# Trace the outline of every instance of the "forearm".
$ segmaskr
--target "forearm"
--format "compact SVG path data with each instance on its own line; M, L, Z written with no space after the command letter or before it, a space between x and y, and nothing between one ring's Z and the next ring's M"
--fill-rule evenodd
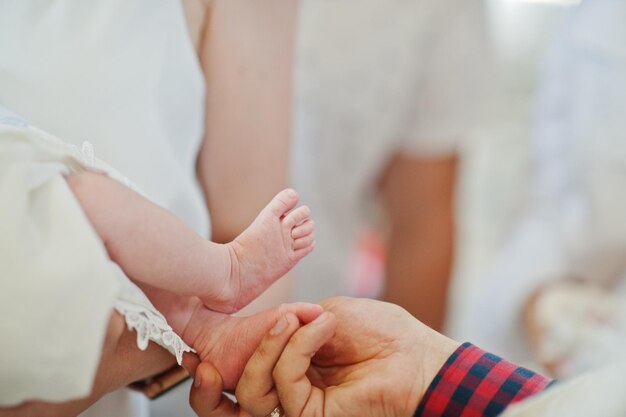
M170 212L158 206L122 184L104 175L86 172L69 175L67 181L94 228L104 243L110 256L132 280L145 283L180 294L192 295L197 294L206 294L216 282L226 281L231 272L231 256L227 247L205 240Z
M434 158L421 158L410 155L397 154L390 162L381 179L380 186L381 195L390 220L391 232L388 244L388 254L385 299L402 306L419 319L436 329L440 329L444 323L445 304L454 248L454 201L457 159L453 156Z
M452 222L442 221L440 225L425 225L421 230L414 233L406 229L393 230L389 239L385 288L383 296L385 300L402 306L413 315L436 330L440 330L444 323L448 290L451 272L454 247L453 231L451 227Z
M37 401L30 401L19 406L8 408L0 408L0 417L25 417L36 416L41 417L74 416L86 409L103 396L108 393L131 383L159 373L175 365L175 358L163 348L151 343L146 351L141 351L137 348L136 339L136 334L126 328L124 319L119 313L113 313L108 327L100 361L89 397L58 403L49 403Z
M298 2L286 0L269 0L257 3L244 0L215 0L212 5L211 18L202 43L201 60L208 87L207 96L206 137L198 158L198 176L203 186L213 222L212 240L223 243L231 241L247 227L267 201L280 190L288 186L291 96L293 48Z

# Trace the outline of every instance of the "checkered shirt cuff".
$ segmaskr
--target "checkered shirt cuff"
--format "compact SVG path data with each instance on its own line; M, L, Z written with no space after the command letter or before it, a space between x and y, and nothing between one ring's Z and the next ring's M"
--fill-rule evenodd
M550 385L552 381L527 369L520 367L497 356L486 352L470 343L465 343L454 352L442 367L425 394L416 412L414 417L490 417L499 415L508 405L520 401L545 389Z

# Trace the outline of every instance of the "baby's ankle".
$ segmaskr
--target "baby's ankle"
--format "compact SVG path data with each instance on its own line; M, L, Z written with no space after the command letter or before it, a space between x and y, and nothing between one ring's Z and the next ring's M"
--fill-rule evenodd
M243 249L242 245L235 240L223 245L225 249L226 257L226 261L229 268L227 276L228 283L232 288L233 284L240 282L241 277L241 256Z
M219 244L219 250L221 262L220 271L215 274L211 280L207 281L208 286L198 295L205 307L216 312L231 314L236 312L241 308L240 304L242 268L240 259L242 251L241 245L236 242L230 242L225 244ZM215 268L216 264L211 266Z

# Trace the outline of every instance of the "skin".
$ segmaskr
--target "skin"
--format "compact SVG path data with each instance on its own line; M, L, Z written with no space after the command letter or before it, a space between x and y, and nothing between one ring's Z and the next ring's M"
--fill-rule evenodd
M184 4L192 40L198 51L208 85L207 106L207 131L198 160L198 176L203 186L214 225L213 241L226 243L239 234L268 200L288 183L288 168L291 101L291 82L293 50L293 39L297 2L285 0L267 0L262 7L243 0L218 0L214 1L184 0ZM129 361L122 355L109 357L106 368L120 372L98 373L94 386L122 386L134 381L144 366L154 366L154 375L163 369L162 363L172 364L172 358L167 354L165 360L157 354L153 357L144 352L139 352L137 360ZM162 309L175 329L185 330L199 306L195 297L176 297L146 285L145 289L154 303ZM244 335L241 329L234 334L251 345L260 340L259 332L268 329L259 325L251 334ZM208 325L204 331L195 330L199 340L210 340L208 333L213 330ZM102 391L94 388L94 394L79 407L72 405L76 409L91 404ZM265 313L265 319L255 319L263 323L270 323L276 318L270 313ZM135 367L137 371L131 379L127 371ZM118 341L107 337L107 343L117 345ZM126 339L130 347L135 347L131 336ZM283 290L282 300L288 297ZM210 350L203 345L205 353Z
M192 376L201 360L218 364L217 371L222 375L225 389L234 389L247 362L265 335L278 319L286 314L290 314L303 323L310 323L322 313L322 308L318 305L303 303L285 304L248 317L234 317L208 310L196 299L191 317L184 331L178 330L183 335L183 339L197 350L198 355L184 354L183 365ZM91 394L86 398L61 403L29 402L16 407L0 409L0 417L29 417L34 415L44 417L63 417L77 415L106 394L131 383L160 373L172 367L175 363L174 357L168 352L155 344L151 343L146 351L140 351L137 347L135 333L127 330L122 316L114 312L108 328L105 344Z
M287 0L269 0L259 3L242 0L214 0L210 12L211 19L197 42L208 88L207 93L206 135L198 160L198 175L203 187L213 222L212 239L217 242L227 242L235 238L246 226L270 197L289 184L289 162L291 133L293 68L298 2ZM388 258L384 299L402 306L421 320L439 330L444 326L446 299L454 252L454 229L453 200L457 162L456 157L420 158L399 153L391 158L379 181L381 197L391 225L387 247ZM287 277L265 295L265 306L290 299L290 283Z
M454 198L457 167L457 157L427 158L418 158L413 156L399 155L392 159L380 182L380 193L391 227L387 243L387 264L385 288L383 295L384 300L402 306L424 323L439 331L443 328L446 310L446 303L454 253Z
M205 137L197 161L197 173L204 192L212 221L211 240L220 243L229 242L242 232L271 197L289 185L288 175L291 110L291 84L294 34L298 2L287 0L268 0L258 4L244 0L184 0L190 36L196 47L207 85ZM287 274L244 310L243 314L250 314L292 299L292 278Z
M299 197L294 190L289 189L279 192L245 230L231 242L219 244L204 239L169 211L162 208L120 183L104 175L88 172L82 172L66 176L67 182L105 246L111 259L117 263L132 280L170 291L176 294L200 297L206 306L220 312L232 313L241 309L292 268L301 259L312 251L314 246L314 225L307 206L296 207Z
M398 306L377 301L342 298L334 298L322 302L326 312L313 322L303 326L291 314L286 314L265 337L247 364L236 391L239 403L235 404L222 394L220 373L209 363L205 361L198 366L190 398L191 404L200 417L228 416L265 417L280 403L288 416L412 416L428 386L447 358L458 348L459 344L422 324Z
M214 226L213 241L228 242L242 232L269 199L287 184L288 149L285 145L289 129L290 91L286 82L291 75L289 66L283 64L291 59L291 48L283 46L292 39L263 29L259 25L227 24L234 18L245 20L264 16L264 22L271 27L276 23L269 16L270 6L285 13L295 13L295 1L271 0L262 7L240 0L183 0L191 38L198 52L208 85L207 108L207 132L198 161L198 176L204 189ZM251 318L213 319L202 325L196 319L210 314L196 297L177 296L143 283L142 288L180 335L188 330L186 341L202 343L203 356L218 361L227 356L234 367L230 374L225 365L221 371L234 377L241 373L247 359L284 306L269 310ZM120 339L109 332L104 345L115 347L104 351L90 398L58 404L31 403L9 410L0 410L1 415L19 416L76 415L115 387L121 387L144 377L160 373L174 364L174 357L153 343L146 352L137 351L133 332ZM239 131L239 103L245 103L243 117L251 123ZM232 343L248 346L241 357L231 355ZM235 164L227 164L225 155L232 155L242 151ZM276 135L276 125L285 142L268 140ZM225 336L220 339L231 344L220 347L217 335ZM220 148L226 141L234 146L229 150ZM186 356L186 363L193 372L193 361ZM292 26L296 19L279 19ZM246 141L250 137L262 138L252 144ZM239 87L256 84L256 89ZM246 68L250 63L260 64L256 67ZM212 14L216 17L208 24Z
M274 326L278 319L286 314L291 314L303 323L309 323L320 315L323 311L319 305L306 303L293 303L271 308L248 317L236 317L214 312L201 306L196 310L182 335L183 339L194 348L200 361L213 363L222 376L225 389L234 389L240 377L247 362L259 345L264 335Z
M200 56L207 86L207 105L205 137L198 159L198 176L204 190L212 221L212 240L223 243L232 240L252 221L268 199L288 185L291 118L291 90L293 46L297 8L297 2L290 0L269 0L262 2L252 2L245 0L214 0L210 12L211 19L200 41Z
M156 295L156 299L164 303L155 305L167 318L174 331L181 336L184 341L195 349L200 360L213 362L223 377L226 389L234 389L246 363L259 344L263 337L283 314L292 313L303 323L307 323L318 317L324 311L320 305L308 303L290 303L272 307L248 316L232 316L210 310L197 298L189 298L178 296L168 293L155 295L155 292L163 292L159 289L149 288L141 288L150 296ZM187 369L193 374L194 366Z
M0 408L0 417L25 417L36 416L41 417L74 416L85 410L100 398L106 394L124 386L133 381L140 380L159 373L175 365L175 359L169 352L157 345L150 343L146 351L141 351L137 348L136 334L126 328L124 319L119 313L113 313L110 319L99 365L90 395L86 398L60 403L49 403L38 401L31 401L16 407L6 408Z

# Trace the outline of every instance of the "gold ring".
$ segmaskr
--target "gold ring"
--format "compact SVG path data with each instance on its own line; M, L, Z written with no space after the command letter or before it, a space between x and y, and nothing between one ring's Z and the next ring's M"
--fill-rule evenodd
M280 404L272 411L265 417L285 417L285 413Z

